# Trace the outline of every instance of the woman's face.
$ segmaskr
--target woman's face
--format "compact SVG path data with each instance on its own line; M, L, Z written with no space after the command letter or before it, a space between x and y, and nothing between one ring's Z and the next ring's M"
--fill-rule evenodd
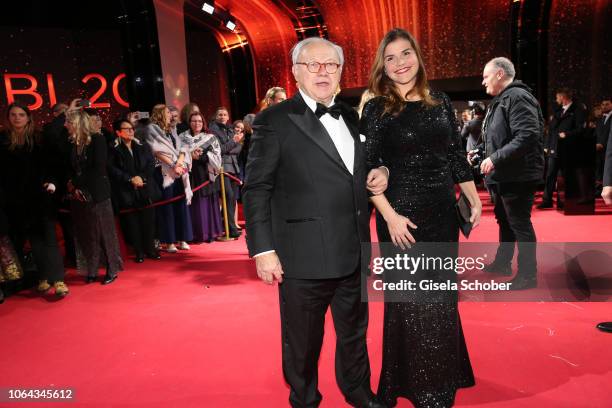
M132 124L128 122L122 122L119 130L115 132L117 137L121 138L123 141L127 142L132 140L134 136L134 128Z
M10 109L9 114L9 121L12 127L17 130L21 130L25 128L29 121L28 115L27 115L26 111L21 108L17 106L15 106Z
M236 134L245 132L244 131L244 124L242 123L237 123L234 127L234 131Z
M64 124L64 125L67 130L69 135L74 135L76 131L76 129L73 123L67 119L66 120Z
M410 42L406 39L400 38L388 44L385 49L383 58L384 62L384 67L386 75L397 85L405 85L414 84L419 68L418 58Z
M201 116L192 116L190 120L190 130L191 128L193 134L195 135L200 134L203 128L203 120Z
M92 129L94 133L98 133L101 131L102 127L102 121L100 117L98 116L91 116L91 123Z
M169 109L167 108L165 108L165 123L166 127L170 126L171 120L171 113Z

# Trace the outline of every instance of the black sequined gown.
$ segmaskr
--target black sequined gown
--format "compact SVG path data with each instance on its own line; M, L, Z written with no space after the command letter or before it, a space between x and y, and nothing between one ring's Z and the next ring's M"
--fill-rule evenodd
M461 145L450 101L446 95L433 92L432 96L440 103L436 106L427 108L420 102L409 102L397 116L383 115L383 97L375 98L365 105L361 122L361 133L366 136L366 147L370 166L383 164L390 169L389 185L385 194L391 205L398 213L411 219L419 228L411 231L417 242L457 242L459 232L455 206L454 184L472 180L472 173ZM458 313L457 296L454 292L445 301L389 302L385 303L383 342L383 360L378 395L388 406L396 406L398 396L408 398L417 407L452 407L457 388L474 385L474 379ZM390 238L386 223L381 217L377 217L377 231L380 242L389 242Z

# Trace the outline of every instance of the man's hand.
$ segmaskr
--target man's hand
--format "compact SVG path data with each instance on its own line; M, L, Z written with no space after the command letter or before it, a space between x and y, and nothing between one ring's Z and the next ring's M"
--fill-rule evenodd
M472 160L474 156L478 154L479 150L475 149L476 150L470 150L467 154L467 160L470 165L473 165Z
M258 277L265 283L269 284L273 284L275 278L280 284L283 280L283 274L284 274L279 258L275 252L272 252L264 254L255 257L257 273Z
M490 158L486 158L481 164L480 169L482 174L486 175L490 173L494 170L494 165Z
M387 189L388 179L388 173L386 169L382 168L377 168L370 171L367 177L367 188L372 194L377 195L382 194Z
M563 139L566 138L566 133L564 132L560 132L559 134L559 138Z
M606 187L603 187L602 193L601 195L606 205L612 205L612 186L605 186Z
M604 149L604 148L603 144L598 144L600 143L596 144L596 151L603 151Z

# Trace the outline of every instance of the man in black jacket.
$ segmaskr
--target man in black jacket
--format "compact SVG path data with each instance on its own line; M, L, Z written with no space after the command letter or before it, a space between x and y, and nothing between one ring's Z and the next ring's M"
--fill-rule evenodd
M240 173L238 161L238 156L243 148L239 138L236 136L229 120L229 115L228 110L224 107L220 107L216 110L215 119L209 126L209 131L218 138L221 148L223 167L224 172L232 175L238 177ZM228 221L230 237L236 238L241 235L235 220L236 203L238 194L238 186L228 177L224 177L225 192L227 205Z
M612 98L604 98L601 103L602 117L597 120L595 131L596 141L596 182L598 186L598 191L601 191L604 169L604 164L607 146L608 144L608 136L611 130L612 118Z
M549 127L549 134L546 147L547 159L547 170L545 186L542 203L537 207L541 209L546 208L552 208L552 201L553 193L556 189L557 176L560 169L566 168L569 156L579 154L580 137L583 133L585 126L586 116L586 112L582 104L574 103L571 90L563 88L556 92L556 101L559 107L555 112ZM563 208L563 203L560 198L559 194L557 194L557 208Z
M494 96L484 120L483 131L484 144L468 153L470 163L477 152L484 149L485 158L480 167L493 198L495 215L500 228L499 237L500 244L494 262L487 266L484 270L505 275L512 275L511 262L514 255L515 242L518 242L518 271L516 276L511 282L511 289L518 290L537 286L536 271L536 236L531 220L531 212L536 188L542 177L544 163L542 134L544 121L538 101L531 93L529 88L520 81L514 80L515 70L511 61L506 58L498 57L488 62L483 71L483 83L488 94Z
M322 398L317 385L318 360L323 339L325 314L330 305L336 330L336 374L337 382L348 403L356 407L383 407L374 398L370 383L370 371L366 342L368 306L361 298L360 267L361 243L370 241L367 185L372 193L382 193L386 187L388 175L384 169L373 169L368 173L363 145L360 140L357 113L351 108L333 98L339 83L343 61L342 48L324 39L313 37L296 44L292 53L293 73L300 90L293 98L268 108L256 117L247 166L247 178L243 192L249 253L255 258L258 276L266 283L279 282L282 340L283 373L291 389L289 403L294 407L317 407Z

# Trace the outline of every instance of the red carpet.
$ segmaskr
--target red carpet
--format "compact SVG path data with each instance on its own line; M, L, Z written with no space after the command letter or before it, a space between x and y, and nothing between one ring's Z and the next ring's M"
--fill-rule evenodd
M71 270L68 282L72 293L65 299L43 298L32 292L24 292L7 299L0 307L0 387L70 387L75 389L75 403L0 403L0 406L135 407L287 407L288 390L282 379L277 289L258 282L242 239L236 242L193 245L191 251L165 255L162 261L147 261L141 266L127 260L127 268L111 286L85 285ZM457 392L456 405L462 407L611 407L610 392L612 388L612 335L599 332L594 327L597 322L612 319L612 306L608 303L461 303L461 310L464 329L477 381L477 386ZM611 241L612 219L610 215L565 217L553 210L535 211L534 221L539 241ZM322 407L346 407L333 376L333 327L329 318L320 365L320 388L324 397ZM372 303L368 341L371 359L373 389L377 384L381 361L382 303ZM494 241L498 233L488 205L482 223L471 240ZM399 407L412 406L403 400Z

